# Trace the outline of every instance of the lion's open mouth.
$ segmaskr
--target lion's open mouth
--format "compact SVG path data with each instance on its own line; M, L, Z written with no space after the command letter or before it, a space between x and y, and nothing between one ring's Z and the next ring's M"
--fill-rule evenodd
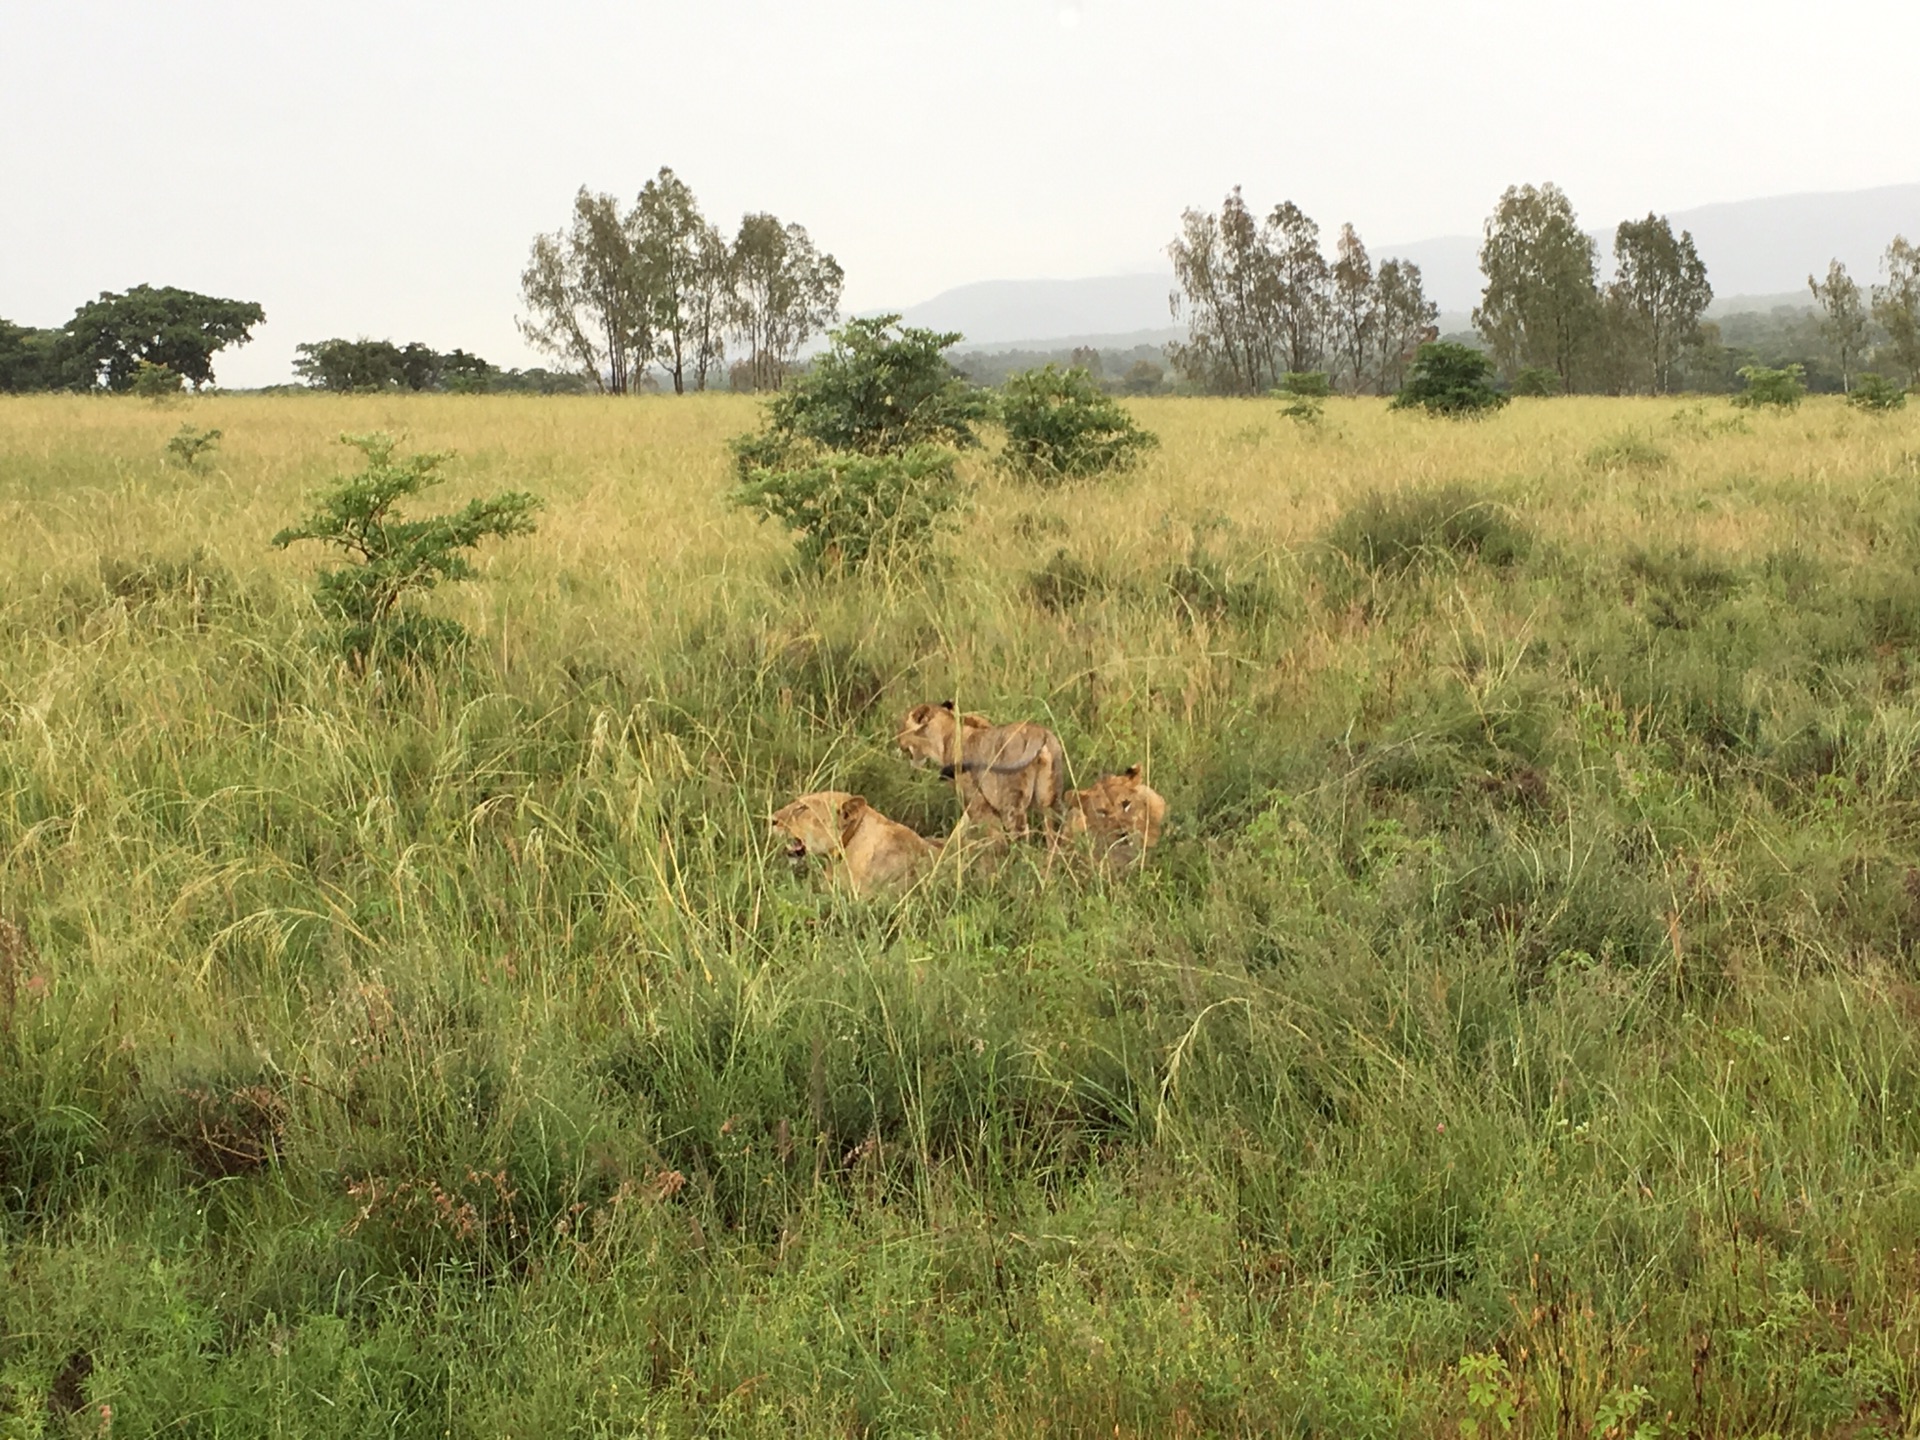
M804 842L799 840L794 840L786 846L785 853L791 860L800 860L805 858L807 854L807 848Z

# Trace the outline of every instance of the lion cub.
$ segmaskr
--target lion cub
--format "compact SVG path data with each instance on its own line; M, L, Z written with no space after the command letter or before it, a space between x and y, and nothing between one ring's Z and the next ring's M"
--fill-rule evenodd
M955 779L967 818L1006 833L1025 834L1029 810L1047 811L1047 829L1065 794L1066 760L1060 739L1048 728L1027 722L995 726L980 714L956 714L953 702L919 704L907 712L896 742L911 761L939 767L943 778Z
M1143 781L1141 765L1135 765L1122 772L1105 776L1085 789L1070 792L1066 797L1068 811L1067 834L1088 834L1100 859L1123 871L1138 863L1157 839L1166 820L1167 806L1163 798Z
M871 808L863 797L845 792L825 791L803 795L771 817L772 829L788 837L787 854L796 861L812 854L826 857L829 876L843 872L853 894L860 895L911 881L922 867L939 857L941 846Z

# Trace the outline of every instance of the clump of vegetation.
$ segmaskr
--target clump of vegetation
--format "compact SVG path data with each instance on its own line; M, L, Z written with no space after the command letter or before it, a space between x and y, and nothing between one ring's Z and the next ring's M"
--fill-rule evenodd
M1279 389L1284 394L1300 397L1323 399L1330 397L1332 393L1331 379L1326 371L1288 371L1284 373Z
M166 444L166 453L169 460L184 468L191 468L201 455L211 453L217 448L223 432L216 427L198 431L190 424L184 424Z
M861 567L876 559L901 559L926 553L969 496L955 475L953 453L932 445L920 445L898 454L828 453L813 462L782 470L756 469L730 493L731 502L796 533L799 558L813 567L835 571Z
M1544 366L1523 366L1516 372L1510 387L1512 396L1530 398L1548 398L1564 394L1564 385L1560 376L1556 371Z
M1015 374L1006 381L1000 403L1000 415L1008 440L999 460L1000 467L1021 478L1045 485L1122 471L1136 462L1143 451L1157 444L1157 437L1137 425L1126 409L1105 391L1088 371L1078 367L1062 370L1051 364Z
M1798 405L1806 392L1803 381L1804 367L1796 362L1780 368L1751 365L1741 367L1737 373L1746 383L1746 389L1733 395L1732 401L1736 406L1755 409L1766 407L1792 409Z
M148 1099L144 1126L150 1136L178 1154L188 1171L207 1182L247 1174L264 1167L280 1155L290 1111L281 1087L271 1075L220 1067L206 1074L179 1077Z
M1451 418L1465 418L1489 413L1507 404L1509 398L1495 387L1493 363L1483 352L1462 344L1438 341L1425 343L1418 350L1407 381L1392 401L1393 409L1420 408L1431 414Z
M1321 540L1347 571L1387 578L1442 562L1455 563L1471 559L1496 567L1506 567L1525 557L1531 547L1532 533L1505 508L1454 484L1435 489L1373 492L1342 513L1325 532Z
M157 404L165 404L179 397L184 390L184 378L167 364L138 359L133 361L129 390L135 396L153 401Z
M900 325L898 315L856 320L833 333L833 346L803 375L768 401L764 429L731 442L738 479L729 502L794 531L799 555L807 565L838 570L923 553L969 497L954 471L955 451L979 445L977 426L991 414L991 398L956 373L944 354L961 336Z
M1649 470L1663 468L1671 459L1669 453L1649 436L1630 430L1614 435L1594 446L1586 454L1586 464L1592 468L1606 470L1640 469Z
M340 437L364 456L365 469L319 497L319 507L310 517L272 537L276 549L311 540L345 552L351 564L319 574L316 597L323 612L340 625L339 642L344 654L357 661L383 653L427 659L463 641L465 631L453 620L404 610L403 602L445 583L467 582L478 575L467 555L488 538L503 539L532 533L540 500L525 492L508 492L486 500L475 499L454 513L402 520L395 512L399 503L445 481L436 471L450 456L436 453L396 457L397 442L384 432Z
M1324 371L1296 372L1289 371L1273 393L1285 401L1280 412L1305 430L1317 430L1323 421L1325 400L1331 395L1331 382Z
M1853 387L1847 397L1848 403L1855 408L1871 413L1885 414L1901 409L1907 401L1907 391L1892 380L1875 372L1863 372L1854 378Z

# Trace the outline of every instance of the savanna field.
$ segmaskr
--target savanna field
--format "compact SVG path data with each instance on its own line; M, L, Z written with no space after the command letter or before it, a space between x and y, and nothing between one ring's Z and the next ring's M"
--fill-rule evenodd
M1888 1437L1920 1435L1920 413L1873 417L1817 397L1790 413L1741 413L1722 400L1531 400L1461 424L1336 398L1317 427L1266 401L1134 401L1161 446L1120 479L1045 491L964 460L977 498L935 563L826 580L793 567L789 537L726 505L729 438L758 423L747 398L230 397L174 403L64 397L0 399L0 1436L1233 1436ZM1028 843L996 868L944 865L904 898L854 901L788 861L766 822L801 791L844 788L929 835L952 826L953 789L892 749L906 707L944 698L1060 732L1080 783L1139 761L1172 808L1169 832L1138 872L1118 877ZM464 656L427 670L343 664L310 599L320 551L268 542L359 460L339 434L380 430L453 455L432 505L517 488L544 498L537 534L487 548L480 581L429 598L474 637ZM224 433L190 468L164 453L182 424Z

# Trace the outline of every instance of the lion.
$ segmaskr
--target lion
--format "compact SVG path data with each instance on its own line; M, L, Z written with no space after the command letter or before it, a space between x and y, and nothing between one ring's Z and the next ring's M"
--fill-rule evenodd
M1048 834L1065 793L1067 767L1063 744L1053 731L1030 721L996 726L980 714L956 713L953 701L919 704L908 711L895 741L912 762L939 767L942 778L955 780L967 818L1004 834L1025 834L1030 810L1040 809Z
M1140 861L1157 840L1167 818L1167 802L1144 781L1142 767L1137 764L1118 774L1106 775L1092 785L1066 795L1068 835L1089 835L1100 858L1122 872Z
M909 882L941 853L941 842L927 839L873 809L862 796L836 791L823 791L803 795L773 815L771 829L788 837L787 855L797 861L811 855L825 856L829 875L843 873L850 889L857 896Z

